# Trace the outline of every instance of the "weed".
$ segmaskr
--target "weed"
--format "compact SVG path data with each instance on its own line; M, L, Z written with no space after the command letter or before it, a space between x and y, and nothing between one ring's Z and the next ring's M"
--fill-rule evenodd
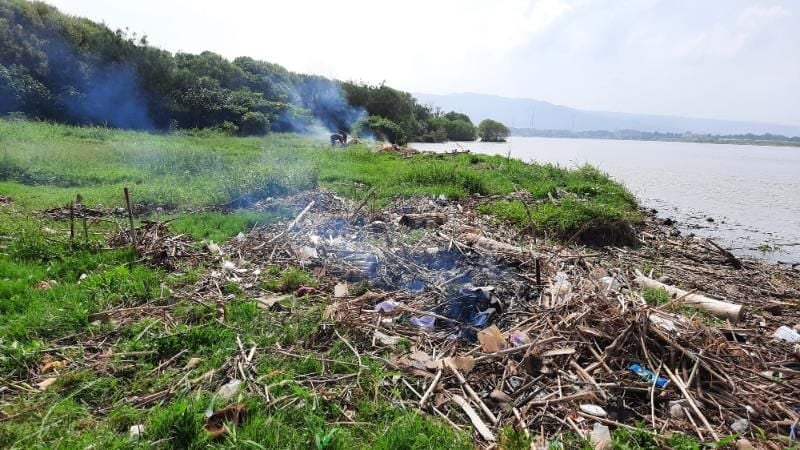
M667 303L671 300L671 296L665 289L661 288L645 288L642 293L642 296L646 302L650 305L656 306L661 305Z

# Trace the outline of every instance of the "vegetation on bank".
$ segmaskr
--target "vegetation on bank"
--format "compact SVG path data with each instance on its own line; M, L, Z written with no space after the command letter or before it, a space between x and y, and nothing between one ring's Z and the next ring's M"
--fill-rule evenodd
M509 134L509 128L499 122L489 119L485 119L478 125L478 134L483 142L504 142Z
M394 153L375 153L366 145L356 145L343 149L331 149L328 143L293 134L276 134L263 137L230 137L214 133L155 134L93 127L78 127L13 120L0 120L0 144L5 150L0 156L0 191L14 198L17 205L26 209L40 209L66 204L79 193L93 205L122 206L119 194L124 186L130 187L137 202L173 210L231 204L242 206L268 196L281 196L319 187L328 188L355 199L362 199L372 188L376 205L382 205L399 196L428 195L455 199L473 195L504 195L520 190L529 192L532 200L523 205L519 200L499 200L486 211L539 232L567 238L592 219L601 218L608 221L631 221L637 218L635 198L620 185L590 166L570 170L552 165L528 164L501 156L424 154L409 159Z
M282 196L321 186L361 201L371 189L374 194L366 208L378 207L399 196L444 194L451 199L526 191L532 216L513 214L512 199L488 203L486 212L562 236L558 227L579 227L583 217L568 211L578 205L599 213L614 204L620 221L636 216L632 197L602 174L588 167L572 170L491 156L422 154L408 159L393 153L375 153L366 145L332 149L328 143L293 134L274 134L264 137L232 137L212 132L160 134L0 119L0 195L5 199L0 209L0 369L2 384L29 392L0 404L0 447L9 448L74 446L199 448L212 445L233 448L473 448L468 435L435 418L421 416L389 393L394 374L380 361L358 360L343 341L334 341L320 361L319 352L287 356L268 351L276 345L289 346L315 339L324 328L323 312L326 305L307 297L267 311L233 285L218 286L227 299L224 323L217 320L216 311L192 300L198 275L213 268L201 265L170 273L138 263L128 249L107 250L101 236L91 233L72 242L65 238L69 223L43 218L36 211L63 205L81 194L86 205L123 206L122 186L129 186L135 203L164 207L162 217L172 218L173 231L200 239L225 240L256 225L295 215L296 211L255 212L244 207L267 196ZM254 361L262 381L269 385L272 398L293 400L288 404L273 404L245 391L229 400L214 399L214 387L190 388L175 382L186 374L190 380L216 369L239 352L239 343L259 346ZM320 398L293 380L313 374L349 375L357 364L364 364L357 389L345 395ZM243 401L247 414L242 424L221 439L212 441L202 427L205 410ZM278 265L264 270L262 289L286 293L301 284L315 285L313 273ZM101 313L118 308L137 308L145 305L168 309L169 328L147 313L109 320ZM57 380L44 390L23 386L22 373L43 372ZM530 448L527 438L510 428L501 438L506 448ZM86 344L97 336L112 336L112 354L98 355ZM186 211L213 205L235 205L241 209L231 213ZM169 388L174 391L162 400L141 404L135 401ZM91 231L114 230L114 223L93 222ZM188 352L167 366L159 366L185 348ZM51 361L68 361L64 367L44 369ZM141 436L130 438L130 428L143 425ZM189 358L200 358L195 368L185 368ZM565 435L566 442L582 445L576 438Z
M511 128L511 136L534 137L573 138L599 139L656 141L745 145L790 146L800 146L800 136L787 137L783 135L767 134L755 134L751 133L722 135L694 133L688 132L684 133L650 132L635 130L616 130L612 131L606 130L579 131L559 130L545 130L526 128Z
M83 18L67 16L48 4L23 0L1 0L0 5L0 114L15 112L30 117L72 124L105 125L122 128L165 130L211 128L233 135L261 135L270 132L303 132L318 124L332 132L360 133L402 144L410 141L473 140L475 129L467 116L453 112L447 113L421 104L411 95L383 84L375 85L334 80L319 76L291 72L276 64L244 57L230 61L212 52L174 54L149 45L147 37L121 30L112 31L104 25Z

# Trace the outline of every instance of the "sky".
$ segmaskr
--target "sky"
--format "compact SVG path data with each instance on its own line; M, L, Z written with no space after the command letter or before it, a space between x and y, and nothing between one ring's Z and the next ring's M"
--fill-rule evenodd
M293 71L319 74L340 79L381 83L412 92L440 94L470 92L536 99L583 109L758 121L800 126L800 1L786 0L410 0L388 2L377 0L225 0L46 0L63 11L148 36L150 44L174 52L214 51L228 58L248 56L277 63Z

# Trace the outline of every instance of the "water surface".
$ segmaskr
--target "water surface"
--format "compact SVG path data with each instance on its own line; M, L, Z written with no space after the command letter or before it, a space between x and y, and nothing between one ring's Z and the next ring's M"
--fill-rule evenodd
M447 151L461 147L477 153L507 155L527 161L546 162L572 167L587 163L594 165L624 184L647 206L659 210L659 216L676 219L683 231L712 238L735 252L777 261L800 262L800 148L740 145L611 140L511 137L507 143L483 143L479 142L434 144L416 143L411 146L420 150ZM778 249L764 253L766 246Z

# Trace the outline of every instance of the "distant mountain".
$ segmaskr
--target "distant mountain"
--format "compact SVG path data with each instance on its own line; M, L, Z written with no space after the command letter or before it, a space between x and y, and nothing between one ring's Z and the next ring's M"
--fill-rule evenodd
M531 99L513 98L471 93L463 93L443 95L418 93L414 95L420 103L438 106L447 111L453 110L465 113L476 123L488 118L500 121L510 127L549 130L588 131L597 130L623 130L654 131L665 133L680 133L689 132L703 134L778 134L790 137L800 136L800 126L794 126L754 122L652 115L597 111L582 110Z

